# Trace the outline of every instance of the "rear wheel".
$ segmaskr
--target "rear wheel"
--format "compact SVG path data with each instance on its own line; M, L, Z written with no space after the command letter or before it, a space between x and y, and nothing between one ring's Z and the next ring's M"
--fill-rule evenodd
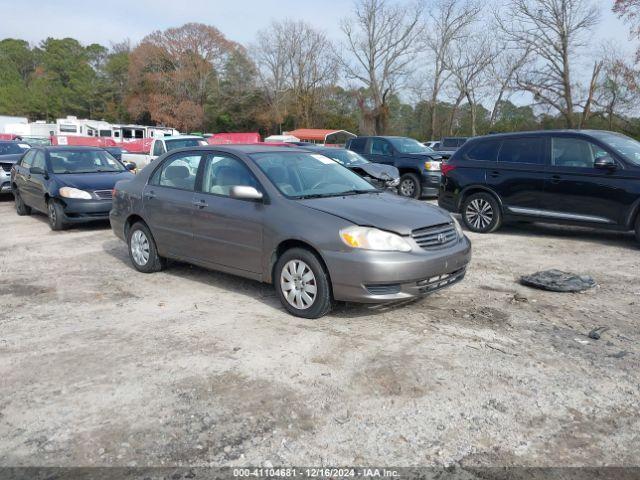
M411 173L407 173L401 176L400 181L398 188L398 193L402 196L413 198L421 198L421 186L420 179L417 174Z
M22 216L31 214L31 207L27 206L24 202L17 189L13 191L15 206L16 211L18 215Z
M462 210L462 217L465 224L469 230L479 233L489 233L495 231L501 226L502 220L502 214L497 200L491 194L485 193L474 193L465 199Z
M129 229L128 236L129 255L134 266L138 271L145 273L151 273L163 270L166 266L166 259L158 255L156 244L148 227L143 222L137 222Z
M64 212L62 206L57 202L53 199L50 199L47 204L47 211L49 223L51 230L56 231L64 230L68 225L64 222Z
M332 302L328 276L318 258L310 251L300 248L294 248L285 252L277 261L273 280L276 292L282 304L289 313L302 318L315 319L324 316L331 310Z
M636 219L635 228L635 233L637 241L640 242L640 213L639 213Z

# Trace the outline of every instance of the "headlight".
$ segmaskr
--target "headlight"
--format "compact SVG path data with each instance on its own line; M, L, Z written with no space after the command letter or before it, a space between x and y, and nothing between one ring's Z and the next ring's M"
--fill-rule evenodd
M463 229L457 219L452 216L451 217L451 218L453 222L459 239L462 239L464 235Z
M59 192L62 197L74 199L91 199L92 197L89 192L74 188L70 187L63 187L59 189Z
M440 171L441 167L441 162L433 161L426 161L424 165L426 170L431 171Z
M353 248L382 251L398 251L407 252L411 250L411 246L399 235L373 228L356 226L353 226L340 230L340 238L346 245Z

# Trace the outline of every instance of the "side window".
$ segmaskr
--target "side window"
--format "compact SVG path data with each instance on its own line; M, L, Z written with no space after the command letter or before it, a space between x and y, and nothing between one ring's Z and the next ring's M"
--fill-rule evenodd
M155 156L159 156L165 153L164 145L164 141L156 141L154 142L153 151L153 155Z
M43 171L46 170L45 165L45 155L44 151L40 150L38 150L35 155L34 159L33 160L32 167L37 167L42 169Z
M257 181L246 165L237 159L228 156L215 154L207 157L203 176L202 189L203 193L208 193L225 196L229 196L231 187L236 186L251 186L259 190L259 185Z
M594 161L598 158L609 154L600 147L586 140L577 138L566 138L554 137L552 140L552 165L562 167L594 168Z
M23 157L21 161L21 166L28 168L31 167L36 151L37 150L29 150Z
M365 148L367 138L355 138L350 141L349 145L349 149L356 152L361 153L363 153Z
M502 163L533 164L544 164L544 152L545 138L514 138L504 140L497 160Z
M497 161L498 153L500 145L500 142L496 140L491 140L489 141L482 141L477 143L469 148L464 152L463 157L466 160L489 161Z
M185 152L166 160L163 164L154 174L152 178L151 183L155 185L181 189L184 190L195 190L196 177L202 155Z
M371 154L384 155L391 155L391 148L389 143L385 139L374 138L371 142Z

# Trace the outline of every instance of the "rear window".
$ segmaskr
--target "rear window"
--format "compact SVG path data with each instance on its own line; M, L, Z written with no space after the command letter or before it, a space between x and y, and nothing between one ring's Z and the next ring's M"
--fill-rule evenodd
M498 153L500 146L500 141L492 140L484 141L478 142L466 150L463 154L463 159L467 160L486 161L497 161Z
M507 139L502 142L502 146L497 160L502 163L533 164L544 164L544 159L543 150L544 142L544 138L516 138L512 139Z
M365 148L367 138L354 138L356 139L351 139L349 145L349 149L354 151L356 152L363 153Z

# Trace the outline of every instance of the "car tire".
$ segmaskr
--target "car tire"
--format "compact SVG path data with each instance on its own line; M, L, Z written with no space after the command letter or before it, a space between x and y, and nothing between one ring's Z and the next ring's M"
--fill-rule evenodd
M419 199L422 195L422 191L420 179L417 174L411 173L407 173L402 175L398 187L398 191L399 195L406 197Z
M159 256L154 239L147 225L142 222L136 222L128 231L128 236L127 240L129 255L134 268L143 273L152 273L160 271L166 268L166 258Z
M52 231L58 231L66 229L68 225L64 221L64 211L62 205L53 199L50 199L47 203L47 213L48 217L49 225Z
M329 281L329 277L318 257L310 251L302 248L292 248L281 255L275 265L273 282L277 295L285 309L294 316L310 319L317 319L329 313L332 307L332 296Z
M635 233L637 241L640 242L640 213L639 213L636 219L635 228Z
M464 201L462 208L462 218L465 225L470 231L478 233L490 233L495 231L502 225L502 214L500 206L496 198L492 194L482 192L469 195Z
M13 191L16 212L20 216L31 215L31 207L25 204L22 198L17 190Z

